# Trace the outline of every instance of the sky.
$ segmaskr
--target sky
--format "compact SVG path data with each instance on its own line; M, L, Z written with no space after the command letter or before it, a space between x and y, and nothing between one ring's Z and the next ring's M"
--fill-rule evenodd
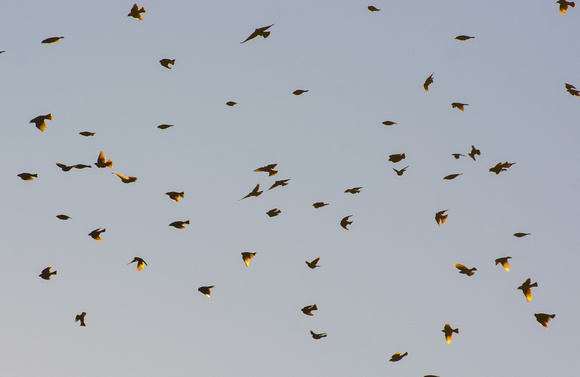
M565 82L580 87L580 8L560 14L555 1L300 1L150 1L137 4L147 9L142 21L127 16L133 3L118 1L23 0L0 3L0 65L2 216L0 222L1 376L268 376L520 376L575 375L580 306L572 291L578 285L580 208L578 189L580 98L566 93ZM538 284L529 303L517 288L528 278ZM46 131L41 133L29 120L51 112ZM256 28L271 25L270 34L241 44ZM534 313L557 314L545 330L535 319ZM113 169L94 166L100 151L113 160ZM446 323L460 330L448 345L441 331ZM93 165L92 169L61 171L55 163ZM457 273L455 263L478 268L472 277ZM488 169L506 160L515 165L497 175ZM47 265L59 272L48 281L37 277ZM511 255L509 272L494 264L494 259ZM473 144L482 155L453 159L452 153L468 154ZM107 228L99 243L87 235L96 228ZM253 170L275 162L278 175ZM439 227L433 215L447 209L448 220ZM167 197L169 190L186 193L178 204ZM183 231L167 225L176 220L191 220ZM240 254L247 251L257 253L246 268ZM139 256L149 264L140 272L131 261ZM259 184L263 195L240 200ZM317 304L313 317L302 314L301 307ZM319 257L320 268L310 270L304 262ZM210 299L196 289L215 284ZM170 71L159 64L163 58L176 59ZM399 362L388 362L396 351L409 354ZM406 153L403 162L389 162L388 155ZM23 181L16 174L37 173L37 180ZM126 185L114 173L139 178ZM43 39L64 35L58 43L40 44ZM290 179L287 186L267 189L280 179ZM348 232L339 225L342 218L351 215ZM86 311L86 328L73 320ZM426 93L422 84L433 73L434 81ZM468 104L463 112L450 106L454 101ZM265 215L273 207L282 210L276 218ZM351 187L363 187L358 195L343 192ZM330 205L315 210L311 204L320 200ZM309 331L329 334L315 341ZM454 40L459 34L476 37L466 41ZM445 175L462 173L453 180L442 180ZM401 177L392 170L409 166ZM531 233L522 239L512 236L516 232ZM161 131L158 124L175 125ZM369 4L382 10L370 13Z

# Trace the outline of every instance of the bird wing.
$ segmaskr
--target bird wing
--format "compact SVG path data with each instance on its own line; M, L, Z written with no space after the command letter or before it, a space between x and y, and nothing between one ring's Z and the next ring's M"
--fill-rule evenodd
M107 161L105 161L105 156L103 151L101 151L98 157L97 162L101 164L103 164Z
M257 37L260 33L259 29L256 29L253 33L242 42L240 43L242 44L248 41Z

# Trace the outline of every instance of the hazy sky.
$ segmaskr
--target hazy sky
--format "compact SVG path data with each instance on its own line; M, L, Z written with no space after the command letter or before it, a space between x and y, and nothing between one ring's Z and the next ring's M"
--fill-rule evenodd
M0 2L0 65L2 216L0 222L1 376L214 376L450 376L574 376L577 372L580 305L574 296L580 262L579 139L580 98L565 92L565 82L580 87L580 8L560 15L556 1L213 1L147 1L142 22L127 16L134 3L118 1L18 1ZM517 288L528 278L539 283L529 303ZM43 134L29 120L50 112L54 117ZM257 28L273 24L270 36L241 43ZM115 163L113 169L93 166L101 150ZM556 313L547 330L536 321L533 313ZM92 169L61 171L54 163L93 165ZM446 323L460 330L448 345L441 331ZM467 154L473 145L482 151L476 160L452 157L451 153ZM517 163L497 176L488 170L498 162ZM270 163L278 163L276 176L252 171ZM455 262L478 269L471 278L458 273ZM37 277L47 265L59 272L49 282ZM149 264L139 273L130 261L138 255ZM448 221L439 228L433 215L447 209ZM240 255L244 250L257 253L247 269ZM177 204L164 193L183 190L186 196ZM184 231L167 226L175 220L191 220ZM511 255L509 273L493 261ZM259 183L264 194L239 201ZM388 161L389 154L405 153L406 159L396 164ZM176 59L171 71L158 64L162 58ZM321 267L311 271L304 262L318 257ZM313 318L302 314L301 307L317 305ZM16 174L37 173L39 178L27 183ZM112 172L139 178L126 185ZM289 178L288 186L267 190L275 181ZM352 222L347 233L338 223L348 214ZM73 318L82 311L87 312L84 329ZM387 361L397 351L410 355L395 363ZM99 243L87 233L106 227ZM196 289L215 284L209 299ZM64 35L59 43L40 44L43 39ZM422 84L434 72L434 82L427 93ZM328 333L328 337L314 341L309 331ZM468 103L463 112L451 107L452 102ZM345 189L362 186L360 194L344 194ZM283 211L276 218L265 215L273 207ZM453 39L462 33L476 38L464 42ZM464 174L449 182L442 178L455 172ZM72 220L58 221L57 214L68 214ZM95 131L93 138L79 135L80 131ZM392 171L410 166L402 177ZM314 210L317 200L331 205ZM528 232L532 235L516 239L515 232ZM310 90L299 96L291 94L296 89ZM160 124L175 125L165 131L157 128ZM369 4L382 10L369 13Z

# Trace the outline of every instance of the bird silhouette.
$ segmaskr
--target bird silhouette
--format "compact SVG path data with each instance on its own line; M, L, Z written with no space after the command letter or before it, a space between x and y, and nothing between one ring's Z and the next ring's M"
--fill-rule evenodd
M547 329L548 327L547 323L550 322L551 319L555 318L555 314L539 313L535 313L534 316L535 316L537 321L545 328Z
M472 144L470 153L468 154L475 162L476 160L475 156L477 155L481 155L481 153L479 149L476 149Z
M53 118L52 113L50 113L46 115L40 115L32 119L29 123L34 123L37 128L42 132L44 132L45 131L47 126L46 121L49 120L53 120Z
M395 154L389 155L389 159L388 160L394 163L396 163L404 159L405 159L405 153L400 153L402 154Z
M16 176L18 176L23 180L28 181L32 181L35 179L33 178L38 178L38 174L26 173L21 173Z
M233 101L229 101L225 103L227 104L226 105L231 107L237 104L237 103Z
M567 92L573 96L579 96L580 98L580 91L577 90L575 86L567 83L565 83L566 90L569 91Z
M61 215L57 215L56 217L61 220L68 220L72 218L70 217L69 216L64 214L63 214L59 214Z
M319 202L315 202L314 204L313 202L313 207L317 209L325 206L329 205L329 203Z
M561 14L565 14L568 9L569 6L573 8L575 7L575 3L573 2L569 2L565 0L559 0L555 3L559 4L559 11Z
M79 134L86 137L94 136L95 134L94 132L84 131L82 132L79 133Z
M211 293L211 288L213 288L216 286L212 285L210 286L203 286L198 288L198 291L205 295L205 296L210 297Z
M168 69L173 69L168 65L174 65L175 63L175 59L170 59L164 58L159 61L162 66Z
M464 111L464 106L468 106L468 104L456 102L455 102L451 104L452 108L456 108L462 111Z
M531 234L529 233L525 233L517 232L519 233L514 233L514 236L518 238L520 238Z
M88 235L90 236L94 239L98 241L102 241L100 234L104 232L106 232L106 228L97 228L89 233Z
M489 169L490 172L494 172L496 175L503 171L505 171L510 167L516 163L510 163L506 161L505 163L500 162L498 163L493 167Z
M52 274L53 275L57 275L57 271L56 270L51 272L51 270L50 272L52 266L49 266L42 270L42 271L40 275L38 276L45 280L50 280Z
M506 257L503 257L495 259L495 265L501 264L506 271L510 271L510 265L508 259L511 259L510 255Z
M350 215L343 218L340 223L341 227L348 231L350 230L346 227L351 224L352 224L352 221L348 221L351 216L353 216L354 215Z
M173 191L165 193L165 195L168 195L170 199L174 200L175 202L179 202L179 198L184 198L184 192L178 192Z
M325 333L314 333L311 329L310 332L313 338L318 340L319 339L320 339L327 336L327 334Z
M457 263L457 264L454 265L459 271L460 274L464 274L468 276L472 276L477 269L475 267L469 268L468 269L465 265Z
M164 130L174 126L175 125L164 124L160 124L162 125L157 126L157 128Z
M396 173L398 176L402 176L403 174L409 166L407 166L403 168L399 170L398 170L394 168L393 169Z
M282 211L277 208L273 208L275 209L272 209L265 213L270 217L274 217L280 214L281 212Z
M44 44L48 44L55 43L60 41L60 39L64 39L64 37L62 36L60 37L52 37L45 39L40 43Z
M146 13L145 9L143 7L139 8L137 4L134 4L129 14L128 13L128 17L132 17L139 20L143 20L142 19L141 13Z
M260 186L258 183L256 186L249 194L239 200L242 200L249 197L256 197L262 194L263 191L259 191Z
M381 10L382 9L375 8L377 7L370 5L372 6L368 6L368 10L372 12L377 12Z
M433 73L425 80L424 85L423 85L426 92L428 92L429 88L430 85L434 82L433 77L434 79L434 73Z
M396 362L400 360L404 357L408 355L408 352L401 354L401 352L397 352L391 356L390 362Z
M398 123L391 121L385 121L381 123L386 126L396 125Z
M360 190L364 187L355 187L348 189L343 192L346 193L355 194L360 193Z
M449 215L444 213L449 210L443 210L438 212L435 215L435 219L438 225L440 226L445 223Z
M130 262L127 264L135 263L136 261L137 265L137 270L139 271L143 270L144 266L147 266L147 264L142 258L138 257L134 257L134 259Z
M249 267L249 263L250 259L253 259L256 254L254 251L254 253L250 252L241 252L242 258L246 266Z
M61 168L62 171L67 172L71 170L74 166L74 165L72 166L68 166L64 164L60 163L56 163L56 165L60 168Z
M443 178L445 180L452 180L459 176L463 174L464 173L458 173L456 174L452 174L448 175Z
M175 227L177 229L185 229L185 224L190 224L190 220L185 220L187 221L175 221L169 224L169 226Z
M475 38L476 37L464 35L460 35L454 38L457 40L464 41Z
M277 174L279 172L276 170L274 170L277 165L278 164L271 164L264 166L254 170L254 172L266 172L270 175L268 176L273 176Z
M85 319L87 313L86 312L82 312L81 314L76 315L75 320L75 322L79 322L80 320L80 325L81 327L85 327L86 326Z
M310 262L306 261L305 262L308 266L310 269L314 269L321 266L317 265L318 261L319 263L320 257L317 257L317 258Z
M518 289L522 290L522 292L525 296L527 301L530 302L532 299L532 295L531 288L534 287L538 287L538 286L537 282L531 283L531 279L529 277L524 283L517 288Z
M128 177L118 173L111 173L119 177L122 181L122 182L126 184L131 183L137 181L137 178L135 177L130 176Z
M313 305L309 305L302 308L301 311L306 315L310 316L314 316L315 315L311 312L318 309L318 308L316 304Z
M268 38L271 32L266 30L275 25L273 24L271 25L255 29L255 30L247 39L240 43L242 43L242 44L257 37L257 36L261 36L264 38Z
M76 164L72 166L74 167L72 168L79 169L92 168L92 166L83 164Z
M103 151L101 151L95 164L98 168L104 168L108 167L111 168L113 167L113 163L111 159L110 158L107 162L105 159L105 156Z
M453 330L449 324L445 324L444 329L441 331L444 332L444 333L446 341L449 344L451 342L452 338L452 333L454 333L459 334L459 330L458 328L454 329Z
M270 190L279 186L284 186L288 185L288 181L291 179L285 179L283 180L279 180L275 181L275 183L267 190Z
M297 96L298 96L309 91L310 90L304 90L299 89L297 90L296 90L292 93Z
M461 157L465 157L465 155L457 153L453 153L452 155L455 159L459 159Z

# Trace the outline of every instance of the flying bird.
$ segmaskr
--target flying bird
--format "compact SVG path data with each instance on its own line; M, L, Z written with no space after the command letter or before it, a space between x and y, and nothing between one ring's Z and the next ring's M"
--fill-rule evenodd
M59 214L61 215L57 215L56 217L61 220L68 220L72 218L70 217L69 216L64 214L63 214Z
M76 315L75 320L75 322L79 322L80 320L80 325L81 327L85 327L86 325L85 321L85 317L87 313L86 312L82 312L81 314Z
M175 227L177 229L185 229L185 224L190 224L190 220L185 220L187 221L175 221L169 224L169 226Z
M465 155L457 153L453 153L452 155L455 159L459 159L461 157L465 157Z
M505 171L510 167L517 163L510 163L506 161L505 163L500 162L498 163L493 167L489 169L490 172L494 172L496 175L503 171Z
M277 174L279 172L276 170L274 170L277 165L278 164L271 164L264 166L254 170L254 172L266 172L270 175L268 176L273 176Z
M569 91L567 92L573 96L577 96L580 97L580 91L577 90L575 86L567 83L565 83L566 90Z
M249 263L250 259L253 259L256 254L254 251L254 253L250 252L241 252L242 258L246 266L249 267Z
M237 103L233 101L229 101L225 103L227 104L226 105L231 107L237 104Z
M139 20L143 20L142 19L141 13L146 13L145 9L143 7L139 8L137 4L134 4L129 14L128 13L128 17L132 17Z
M470 153L468 154L475 162L476 160L475 156L477 155L481 155L481 153L479 149L476 149L472 144Z
M425 80L424 85L423 85L426 92L428 92L429 88L430 85L434 82L433 77L434 77L434 73L433 73Z
M518 238L519 238L526 236L531 234L529 233L525 233L517 232L519 233L515 233L514 236Z
M451 104L452 108L456 108L462 111L464 111L464 106L468 106L468 104L456 102L455 102Z
M312 305L309 305L302 308L301 311L306 315L310 316L314 316L315 315L311 312L318 309L316 304Z
M391 121L385 121L381 123L386 126L396 125L398 123Z
M111 173L119 177L122 181L122 182L126 184L131 183L137 181L137 178L135 177L130 176L128 177L118 173Z
M381 10L382 9L375 8L377 7L370 5L372 6L368 6L368 10L372 12L377 12Z
M64 164L60 163L56 163L56 165L60 168L61 168L62 171L67 172L71 170L74 166L74 165L72 166L68 166Z
M55 43L60 41L60 39L64 39L64 37L62 36L60 37L52 37L45 39L40 43L44 44L48 44Z
M159 61L162 66L168 69L173 69L168 65L174 65L175 63L175 59L170 59L164 58Z
M391 356L390 362L395 362L400 360L404 357L408 355L408 352L401 354L401 352L397 352Z
M164 130L174 126L175 125L164 124L160 124L162 125L157 126L157 128Z
M449 344L451 342L452 338L452 333L454 333L459 334L459 330L458 328L454 329L453 330L449 324L445 324L444 329L441 331L444 332L446 341Z
M310 90L303 90L299 89L297 90L296 90L292 93L297 96L307 92Z
M389 159L388 160L394 163L396 163L404 159L405 159L405 153L400 153L402 154L395 154L389 155Z
M262 194L263 191L259 191L259 189L260 185L258 183L256 186L249 194L239 200L242 200L249 197L256 197Z
M265 213L270 217L274 217L280 214L281 212L282 211L277 208L273 208L275 209L272 209Z
M517 288L518 289L522 290L523 294L524 294L528 302L532 300L532 295L531 288L534 287L538 287L538 286L537 282L531 283L531 279L529 277L524 283Z
M275 183L267 190L270 190L279 186L284 186L288 185L288 181L291 179L285 179L283 180L279 180L275 181Z
M444 213L449 210L443 210L438 212L435 215L435 219L438 225L440 226L445 223L449 215Z
M165 195L168 195L170 199L175 200L173 201L179 202L179 198L184 198L184 192L178 192L173 191L165 193Z
M92 168L92 166L83 164L77 164L72 166L74 167L72 168L79 169Z
M364 187L355 187L348 189L343 192L346 193L355 194L360 193L360 190Z
M403 174L409 166L407 166L403 168L399 170L398 170L394 168L393 169L396 173L398 176L402 176Z
M457 40L463 41L467 40L475 38L476 37L464 35L460 35L454 38Z
M353 216L354 215L350 215L345 217L340 221L341 228L342 226L345 230L349 231L350 230L346 227L351 224L352 224L352 221L348 221L351 216Z
M108 167L111 168L113 167L113 163L111 159L110 158L107 162L105 159L105 156L103 151L101 151L95 164L98 168L104 168Z
M45 280L50 280L52 274L53 275L57 275L57 271L56 270L51 272L50 270L52 266L49 266L42 270L42 271L40 275L38 276Z
M310 269L314 269L321 266L317 265L318 261L319 263L320 257L317 257L317 258L310 262L306 261L305 262L308 266Z
M510 265L508 259L511 259L510 255L506 257L503 257L495 259L495 265L501 264L503 268L507 271L510 271Z
M313 338L316 339L320 339L327 336L327 334L325 333L314 333L311 329L310 332Z
M457 174L452 174L448 175L443 178L445 180L452 180L459 176L463 174L464 173L459 173Z
M104 232L106 232L106 228L97 228L89 233L88 235L90 236L94 239L98 241L102 241L100 234Z
M79 134L86 137L94 136L95 134L94 132L84 131L82 132L79 133Z
M255 30L247 39L240 43L242 43L242 44L257 37L257 36L261 36L264 38L268 38L269 34L270 36L270 31L265 31L268 29L274 25L274 24L267 26L256 29Z
M136 261L137 265L137 270L139 271L143 270L144 266L147 266L147 264L142 258L138 257L134 257L134 259L130 262L127 264L135 263Z
M47 126L46 121L49 120L53 120L53 118L52 113L50 113L46 115L40 115L32 119L29 123L34 123L37 128L42 132L44 132L45 131Z
M317 209L323 207L327 205L329 205L329 203L319 202L315 202L314 204L313 202L313 207Z
M537 321L545 328L547 329L548 327L547 323L550 322L551 319L555 318L555 314L537 313L535 313L534 316L535 316Z
M38 174L26 173L21 173L16 176L18 176L23 180L28 181L32 181L35 179L33 178L38 178Z
M573 8L575 7L575 3L573 2L569 2L565 0L559 0L555 3L559 4L559 11L561 14L565 14L568 9L569 6Z
M198 288L198 291L205 295L205 296L210 297L211 293L211 288L214 288L214 285L210 285L212 286L203 286Z
M465 265L457 263L457 264L454 265L459 271L460 274L464 274L468 276L472 276L477 269L475 267L469 268L468 269Z

